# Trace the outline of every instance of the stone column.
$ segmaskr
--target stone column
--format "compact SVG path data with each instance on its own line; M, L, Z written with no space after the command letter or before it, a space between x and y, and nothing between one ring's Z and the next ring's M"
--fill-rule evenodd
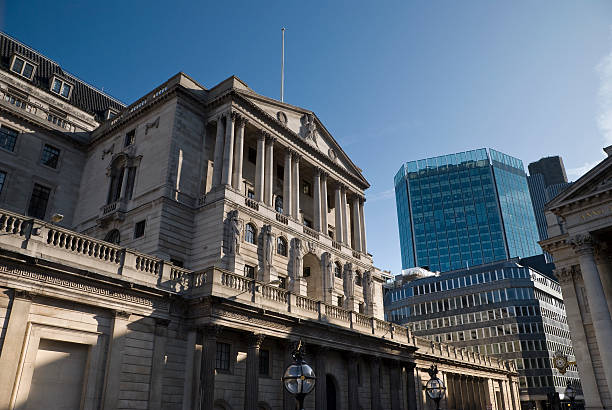
M199 371L197 378L194 363L200 363L201 359L196 361L196 349L197 351L196 342L197 335L194 330L190 330L187 332L185 356L185 372L183 380L183 397L182 410L191 410L194 396L193 391L194 381L199 379Z
M299 170L300 154L295 153L293 157L292 168L292 185L293 189L292 208L292 215L296 220L300 221L300 202L299 204L300 196L300 191L301 189L300 185Z
M314 176L313 185L313 220L313 226L316 231L321 232L321 170L315 166L313 176Z
M380 358L376 357L370 358L370 377L371 399L371 410L381 410L380 385L381 380L380 379Z
M335 189L335 233L336 235L335 240L340 243L344 243L343 230L342 204L342 199L341 186L337 185Z
M266 139L265 169L265 191L264 202L269 206L273 206L274 171L273 149L275 140L275 138L268 136Z
M222 327L215 325L209 325L204 327L203 332L203 347L201 369L201 384L200 407L201 410L213 410L215 383L216 348L217 339Z
M244 117L239 117L237 123L238 126L235 135L234 157L234 161L232 181L232 186L241 193L242 191L243 161L244 147L244 132L247 121Z
M130 314L126 312L115 311L111 327L111 338L109 342L109 351L107 354L107 366L105 378L104 398L103 409L113 409L117 408L120 390L120 381L118 376L121 372L122 356L123 356L125 337L128 331L127 327L129 322Z
M577 274L576 269L565 267L555 269L555 273L562 288L563 297L567 315L567 320L572 339L574 352L578 366L580 370L580 377L582 384L583 393L587 407L601 408L602 405L597 386L596 378L593 367L593 361L587 343L586 333L584 326L584 322L578 302L574 279L574 275Z
M156 323L155 327L154 350L153 348L149 394L149 405L148 409L157 410L162 408L162 400L163 374L165 366L166 346L169 320L165 319L155 319Z
M486 397L484 389L484 380L480 378L477 379L477 380L479 403L480 408L485 409L486 409L487 402L486 401Z
M359 401L358 382L357 384L358 365L359 355L350 351L346 356L346 363L348 386L348 410L360 410Z
M360 200L357 196L353 198L353 215L352 219L353 225L353 249L357 251L357 252L361 252L362 239L361 236L361 226L360 207L359 202L360 204Z
M31 303L31 298L29 293L15 289L4 340L0 354L0 409L8 409L13 388L16 380L18 367L26 333Z
M580 264L580 268L585 286L597 343L608 386L612 386L612 352L609 348L612 344L612 321L595 261L593 248L594 242L593 238L589 235L583 235L572 238L571 242L578 257Z
M416 364L411 362L405 364L407 376L407 396L408 410L417 410L417 401L415 379L415 372Z
M359 204L360 225L361 227L361 239L362 241L361 250L363 253L367 253L366 229L365 224L364 207L364 203L365 199L361 197Z
M611 249L605 244L596 247L596 263L603 289L607 301L609 313L612 315L612 258Z
M342 234L345 245L349 245L348 229L347 210L347 198L346 187L342 185L341 190L341 201L342 223Z
M401 392L401 388L400 384L401 376L399 361L393 359L389 364L390 389L391 399L391 410L401 410L401 398L400 396Z
M326 376L327 372L326 361L326 357L328 352L328 348L319 346L314 348L315 360L315 368L313 369L317 378L315 385L315 409L327 410L326 402L327 400L326 393L327 388L326 385ZM292 410L296 409L295 403L295 399L293 399L293 405Z
M244 406L245 410L257 410L259 383L259 351L265 335L257 334L250 334L247 339L248 343L245 378L245 397Z
M467 377L464 375L459 375L460 395L461 399L460 402L461 404L460 408L466 410L471 409L471 405L468 394L467 385Z
M215 186L219 185L221 182L223 159L224 132L223 116L218 114L216 121L216 137L214 150L213 163L213 178L212 185Z
M327 173L323 171L321 173L321 232L326 235L328 234L328 216L327 195L328 195L327 188Z
M292 150L287 150L285 154L284 172L283 181L283 213L288 216L291 216L292 206L292 155Z
M231 112L226 115L225 139L223 159L223 166L222 179L221 183L224 185L231 185L232 176L233 160L234 136L234 120L237 113Z
M263 202L264 196L264 180L265 144L266 134L262 131L258 134L257 145L256 163L255 180L255 200L259 202Z

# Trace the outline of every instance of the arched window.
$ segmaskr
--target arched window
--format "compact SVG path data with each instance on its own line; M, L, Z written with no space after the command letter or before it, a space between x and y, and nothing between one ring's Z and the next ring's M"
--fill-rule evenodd
M334 273L335 277L342 278L342 268L339 262L335 262L334 267Z
M115 229L113 229L107 233L104 240L111 243L118 245L120 244L120 234L119 230Z
M355 285L358 286L362 287L362 276L360 272L358 271L356 271L355 276Z
M283 197L281 196L277 196L275 199L275 209L278 213L282 213L283 211Z
M254 225L250 223L247 223L245 229L245 242L252 243L250 244L255 244L256 242L256 229Z
M283 256L287 256L287 243L286 239L280 236L277 239L277 252L278 254Z

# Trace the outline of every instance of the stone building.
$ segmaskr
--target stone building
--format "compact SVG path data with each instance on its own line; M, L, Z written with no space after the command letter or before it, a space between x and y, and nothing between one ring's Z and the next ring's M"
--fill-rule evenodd
M587 409L612 408L611 390L612 382L612 352L610 348L612 341L612 263L610 256L612 217L612 147L606 147L607 157L547 204L548 239L540 242L543 248L553 256L556 267L555 273L560 282L567 311L568 322L575 351L575 357L580 374Z
M519 373L519 393L523 408L545 408L549 393L559 393L562 397L569 382L578 389L580 384L577 367L573 365L562 375L553 364L556 351L573 356L573 350L560 286L557 282L529 267L520 265L516 259L448 272L440 275L417 268L406 270L387 285L385 300L386 318L395 323L409 326L416 336L424 337L432 341L446 343L482 354L490 355L514 362Z
M318 377L315 392L306 399L309 409L407 409L428 408L421 386L429 379L423 371L435 362L460 408L518 409L518 379L514 368L507 362L414 337L406 328L383 321L382 288L386 275L374 266L367 250L364 211L366 179L313 112L258 95L235 76L209 89L180 72L128 107L68 74L56 63L3 33L0 37L0 208L0 328L0 409L60 408L293 409L293 400L279 382L294 342L302 340Z

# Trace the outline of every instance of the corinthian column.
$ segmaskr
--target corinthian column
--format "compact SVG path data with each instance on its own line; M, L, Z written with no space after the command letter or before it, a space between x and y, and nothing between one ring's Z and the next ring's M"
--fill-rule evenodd
M221 183L222 164L223 158L223 139L224 133L223 116L219 115L216 120L216 136L213 161L213 176L212 185L215 186Z
M361 250L363 253L367 253L366 231L365 224L364 207L364 203L365 199L361 198L359 202L359 215L360 219L361 235Z
M349 245L347 215L346 209L347 207L346 186L341 186L341 200L342 222L342 234L343 240L346 245Z
M274 176L274 171L273 150L275 139L269 135L266 141L266 147L265 170L265 195L264 200L267 205L273 206L273 198Z
M608 386L612 386L612 352L609 347L612 346L612 321L597 268L594 256L594 241L592 237L588 235L580 235L572 238L571 243L578 257L583 280L587 294L589 306L599 352L601 357L602 363Z
M264 167L265 151L264 153L265 145L265 138L266 136L264 132L260 132L258 136L257 145L256 163L255 184L255 199L259 202L263 202L264 194Z
M232 173L233 159L234 137L234 120L236 113L230 112L226 117L225 141L223 159L223 168L221 184L225 185L231 185Z
M314 187L313 200L314 228L316 231L321 232L321 185L321 179L320 177L321 171L318 167L314 167L314 174L313 189Z
M344 243L343 231L343 227L342 229L343 224L342 203L342 197L341 188L339 184L335 188L335 228L336 236L335 240L340 243Z
M361 219L359 209L360 211L360 198L356 196L353 200L353 243L353 247L357 252L361 252L362 239L361 236Z
M238 127L236 131L234 153L234 162L233 171L232 186L237 190L241 190L242 180L243 158L244 134L245 126L247 122L245 118L241 117L238 120Z
M292 154L291 150L287 150L285 154L284 170L283 183L283 213L288 216L291 215L292 207L292 158Z
M292 175L293 179L292 182L293 189L292 208L292 215L295 219L299 220L299 214L300 206L299 202L300 192L299 164L300 158L299 154L295 154L293 158L292 167Z
M247 354L245 378L245 410L256 410L257 408L258 397L259 365L259 359L260 349L264 336L259 334L250 334L247 339L248 343Z
M327 196L327 173L323 171L321 173L321 202L320 200L321 206L321 232L326 235L328 234L328 222L327 215L328 217Z

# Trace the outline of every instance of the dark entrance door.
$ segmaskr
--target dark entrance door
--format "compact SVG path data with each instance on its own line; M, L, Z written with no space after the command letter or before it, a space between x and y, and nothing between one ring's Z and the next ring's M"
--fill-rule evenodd
M336 395L337 397L336 389L336 385L334 379L331 375L327 374L326 377L326 410L337 410L336 403Z

